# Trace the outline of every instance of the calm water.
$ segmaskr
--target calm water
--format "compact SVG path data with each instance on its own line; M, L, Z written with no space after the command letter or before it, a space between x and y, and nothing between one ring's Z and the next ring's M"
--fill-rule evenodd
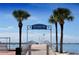
M11 42L9 46L9 44L7 44L7 48L11 50L15 50L18 46L19 48L19 44L17 43L12 43L11 45ZM27 44L22 44L22 48L23 47L27 46Z
M79 55L79 43L66 43L64 44L63 45L63 50L70 53L78 53ZM15 48L20 46L17 44L10 44L10 47L8 44L8 50L9 48L12 49L17 49ZM61 45L58 45L58 49L60 46ZM26 44L21 44L24 45L28 45ZM54 43L54 47L55 49L55 45Z
M79 43L64 43L63 46L63 50L70 53L75 53L79 54ZM58 48L60 48L60 45L58 45ZM54 46L55 48L55 43Z

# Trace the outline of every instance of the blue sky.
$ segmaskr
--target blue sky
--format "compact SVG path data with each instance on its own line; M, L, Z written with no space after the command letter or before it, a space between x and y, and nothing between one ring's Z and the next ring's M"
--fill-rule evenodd
M8 4L0 4L0 36L10 36L11 33L15 35L11 35L11 37L14 36L12 37L16 37L16 36L18 32L18 23L14 17L13 18L12 12L15 10L21 9L27 11L31 16L27 19L29 20L24 20L23 23L23 36L25 33L25 39L26 37L26 28L27 30L26 26L29 25L40 23L43 24L50 25L48 21L48 20L54 9L61 7L62 8L67 8L71 10L73 17L74 15L74 20L75 21L71 22L66 21L64 25L64 42L74 42L79 43L79 31L78 33L79 29L79 25L78 27L79 23L79 4L66 4L58 3L60 4L55 3L49 4L51 3L47 4L46 3L40 4L42 3L38 4L32 4L34 3L30 4L31 3L27 4L28 3L24 4L10 4L6 3ZM55 29L54 24L52 24L52 27L53 31L52 29L53 33L53 39L55 42ZM58 30L59 40L60 38L60 27L58 23ZM38 33L37 32L41 33L42 32L44 31L39 32L41 31L36 31L36 36ZM49 32L46 32L46 37L48 33Z

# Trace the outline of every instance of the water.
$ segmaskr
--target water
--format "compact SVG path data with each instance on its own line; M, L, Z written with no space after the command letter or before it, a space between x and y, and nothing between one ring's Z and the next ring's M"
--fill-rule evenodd
M7 44L8 51L9 50L15 50L18 46L19 48L19 43L9 43L11 44ZM28 45L26 43L22 43L22 47L24 47Z
M63 51L76 54L79 54L79 43L64 43L63 46ZM7 44L7 48L11 50L15 50L18 46L19 48L19 44L17 43L11 43L9 44L11 45ZM26 46L28 44L25 43L23 44L22 45L22 46ZM58 43L58 48L60 48L60 45ZM57 44L53 44L53 45L55 49L55 45Z
M64 43L63 46L63 51L71 53L74 53L79 54L79 43ZM58 48L60 48L60 45L58 43ZM55 46L57 44L54 44L54 48Z

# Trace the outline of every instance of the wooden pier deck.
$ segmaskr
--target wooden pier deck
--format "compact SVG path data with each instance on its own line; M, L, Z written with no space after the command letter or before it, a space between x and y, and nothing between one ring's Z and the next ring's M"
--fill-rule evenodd
M51 50L50 48L49 49L47 48L47 44L34 44L31 46L31 55L55 55L55 52ZM28 53L26 55L28 54ZM48 49L48 50L47 50Z

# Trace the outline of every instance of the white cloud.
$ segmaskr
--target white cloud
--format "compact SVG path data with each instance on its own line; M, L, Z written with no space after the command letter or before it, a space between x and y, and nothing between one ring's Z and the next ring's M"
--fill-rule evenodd
M0 30L3 31L8 31L14 29L14 27L12 26L9 26L5 27L0 27Z
M38 19L38 17L34 16L32 16L27 19L39 20Z
M38 42L46 40L50 41L50 33L46 32L45 31L45 35L44 37L42 32L36 32L32 33L34 32L29 32L29 37L28 35L30 41L31 40L38 41ZM19 33L17 32L0 32L0 37L10 37L11 38L11 42L19 42ZM76 36L64 35L64 43L79 43L79 37ZM27 34L28 33L24 32L22 34L22 41L25 42L27 41ZM55 33L53 33L52 36L53 40L52 38L53 44L55 41ZM60 43L60 35L58 35L59 41ZM0 38L0 40L1 40L1 39Z
M65 35L64 36L64 42L67 43L79 43L79 37L77 36Z

